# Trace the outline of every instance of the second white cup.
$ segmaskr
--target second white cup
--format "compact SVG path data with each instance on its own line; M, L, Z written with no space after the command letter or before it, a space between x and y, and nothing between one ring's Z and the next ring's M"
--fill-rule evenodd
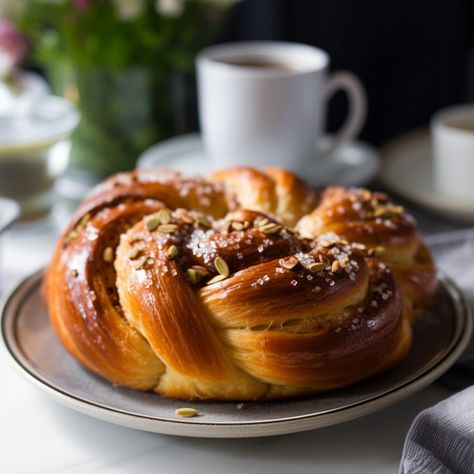
M431 124L434 158L434 177L437 190L442 194L474 203L474 103L447 108L437 113L433 118Z
M338 72L328 76L329 57L326 52L318 48L302 44L274 42L244 42L214 46L203 50L197 57L199 110L200 122L205 146L215 164L220 166L251 165L257 166L278 165L302 173L309 161L330 153L357 135L364 124L366 113L366 100L364 90L357 78L348 72ZM349 113L331 148L321 153L316 152L316 145L324 130L327 101L336 90L345 90L349 99Z

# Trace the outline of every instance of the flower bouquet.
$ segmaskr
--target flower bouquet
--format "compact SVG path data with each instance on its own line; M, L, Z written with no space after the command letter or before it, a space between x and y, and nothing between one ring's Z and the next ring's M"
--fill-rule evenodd
M171 136L188 131L195 125L193 121L194 87L193 64L196 53L213 39L228 8L236 0L14 0L0 0L0 12L9 15L30 40L36 60L46 71L54 92L74 101L81 114L81 122L72 140L71 163L72 170L84 174L92 183L112 173L133 168L138 155L152 144Z

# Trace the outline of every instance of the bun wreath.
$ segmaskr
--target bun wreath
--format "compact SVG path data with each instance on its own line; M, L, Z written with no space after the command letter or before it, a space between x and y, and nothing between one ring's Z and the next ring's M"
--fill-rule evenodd
M118 175L103 183L82 203L59 242L46 275L44 293L53 325L66 348L85 367L118 385L143 390L153 390L164 396L187 399L249 400L279 398L311 394L352 384L392 367L404 357L411 345L411 326L403 314L402 294L388 265L358 243L332 233L304 236L291 226L301 224L321 198L288 171L273 169L266 173L243 168L221 172L207 180L182 178L177 173L141 171Z

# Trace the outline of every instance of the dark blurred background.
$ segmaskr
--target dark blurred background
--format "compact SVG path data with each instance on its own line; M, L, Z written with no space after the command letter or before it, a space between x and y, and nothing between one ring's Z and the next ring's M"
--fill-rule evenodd
M435 112L450 105L474 101L474 0L210 0L206 2L178 0L145 0L132 2L109 0L74 0L60 1L0 0L0 45L14 56L13 67L0 83L13 99L24 83L25 68L44 74L54 94L68 99L80 113L81 121L70 130L71 148L66 175L82 192L112 173L134 168L138 157L151 146L166 139L198 129L194 64L197 51L211 43L257 40L274 40L299 42L317 46L329 52L332 70L347 70L360 77L368 97L368 117L360 138L378 146L404 133L428 126L430 119ZM327 123L329 132L338 130L347 113L347 98L339 92L331 101ZM1 17L11 10L7 23ZM17 157L11 161L16 168L19 162ZM22 108L11 106L12 114ZM0 93L0 113L3 104Z
M362 0L245 0L235 6L224 34L218 41L265 40L278 40L300 42L322 47L331 55L331 70L348 69L360 77L368 93L369 116L361 138L378 145L401 133L427 125L432 114L439 109L455 103L474 101L474 0ZM343 94L338 94L331 102L328 123L328 130L335 130L345 115L346 101Z

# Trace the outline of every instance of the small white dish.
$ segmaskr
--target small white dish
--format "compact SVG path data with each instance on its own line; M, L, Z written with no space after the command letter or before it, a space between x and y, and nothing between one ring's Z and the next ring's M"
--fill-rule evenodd
M348 186L356 186L365 184L375 177L379 169L379 161L377 152L366 143L354 141L339 149L333 154L323 159L315 160L301 173L306 181L315 186L321 186L329 184L338 184ZM150 168L165 167L176 170L186 175L204 175L214 170L216 167L206 154L201 136L196 133L180 136L164 141L146 150L139 158L137 166L141 168ZM318 142L318 147L314 150L316 155L329 148L334 140L331 136L326 136Z
M428 131L418 131L403 136L390 143L382 149L382 167L379 178L385 187L399 195L406 198L415 203L447 217L464 221L474 224L474 202L468 200L445 195L436 189L433 165L434 161L432 151L431 138Z
M20 212L20 208L18 204L14 201L6 198L0 197L0 233L7 229L19 216Z

